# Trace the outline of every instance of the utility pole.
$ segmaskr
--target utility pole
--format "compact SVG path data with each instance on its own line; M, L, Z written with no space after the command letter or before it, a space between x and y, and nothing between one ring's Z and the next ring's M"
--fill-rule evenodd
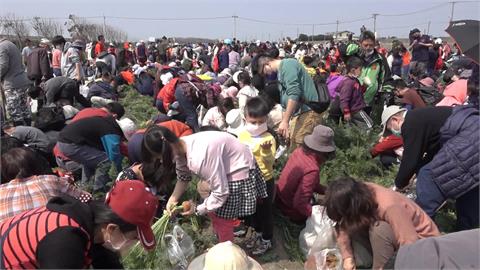
M103 34L106 40L106 18L104 14L103 15Z
M336 22L336 30L335 39L338 40L339 25L339 24L340 23L338 19Z
M428 36L429 34L431 24L431 20L430 22L429 20L427 28L427 32L426 32Z
M375 37L377 36L376 29L376 20L378 15L380 14L377 13L373 13L375 14L371 14L373 15L374 25L374 33Z
M453 1L451 3L450 1L451 7L451 11L450 22L453 21L454 14L455 4L458 2Z
M312 43L314 41L315 27L314 23L313 25L312 23Z
M297 27L297 31L295 32L297 32L296 37L297 35L297 41L299 38L299 27Z
M238 16L234 15L232 16L233 20L234 27L233 38L237 39L236 38L237 34L237 22Z

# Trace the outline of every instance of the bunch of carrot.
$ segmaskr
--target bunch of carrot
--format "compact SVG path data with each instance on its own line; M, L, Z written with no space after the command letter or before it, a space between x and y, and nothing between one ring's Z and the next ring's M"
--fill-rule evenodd
M156 240L161 239L160 244L160 248L165 248L165 242L164 237L171 217L170 213L164 210L162 217L155 222L152 227L153 232ZM126 257L131 257L135 258L141 255L143 251L143 248L140 243L137 243L130 251ZM189 201L184 201L182 204L171 209L171 213L178 211L184 212L189 211L192 206Z

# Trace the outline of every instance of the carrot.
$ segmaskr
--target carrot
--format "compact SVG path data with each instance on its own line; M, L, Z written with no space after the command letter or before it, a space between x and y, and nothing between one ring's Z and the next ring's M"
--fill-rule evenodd
M181 206L181 208L182 208L184 212L186 212L190 211L191 207L191 205L190 201L184 201Z

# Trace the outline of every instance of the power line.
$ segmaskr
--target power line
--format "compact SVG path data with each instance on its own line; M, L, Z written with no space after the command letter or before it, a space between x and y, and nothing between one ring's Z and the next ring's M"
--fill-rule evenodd
M231 19L232 17L233 16L213 17L200 17L180 18L158 18L138 17L130 17L110 16L105 16L108 18L114 19L133 20L154 21L188 21L209 20L214 20L227 19Z
M370 20L373 17L368 17L362 18L346 21L324 22L326 23L287 23L270 21L251 18L238 16L238 18L245 21L249 21L254 22L268 24L276 25L293 26L313 26L311 25L318 26L325 26L330 25L345 24L362 21Z
M380 16L386 17L390 17L407 16L412 15L420 13L427 11L432 11L430 10L436 9L440 7L448 5L450 3L442 3L428 8L426 8L411 12L398 14L377 14Z

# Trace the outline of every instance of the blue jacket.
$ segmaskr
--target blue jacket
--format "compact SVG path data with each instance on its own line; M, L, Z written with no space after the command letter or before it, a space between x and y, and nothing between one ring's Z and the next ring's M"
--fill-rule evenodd
M224 50L221 50L218 55L219 67L221 72L224 69L229 67L229 58L228 51Z
M96 96L101 97L106 99L117 100L117 96L114 91L112 86L108 83L103 81L100 81L95 83L90 87L87 98L90 100L92 96L93 97Z
M479 134L480 126L480 117L478 109L472 106L458 106L453 109L452 115L447 120L440 131L440 141L443 145L439 152L435 156L430 164L432 177L446 197L456 199L479 185L479 177L480 169L479 160L480 138Z

